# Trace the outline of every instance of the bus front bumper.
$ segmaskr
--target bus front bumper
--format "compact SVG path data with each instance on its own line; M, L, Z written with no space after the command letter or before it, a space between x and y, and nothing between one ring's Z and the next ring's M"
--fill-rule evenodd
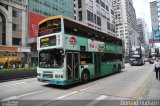
M65 80L58 80L45 78L37 78L38 81L43 82L44 82L56 85L64 85L62 86L67 85L67 81Z

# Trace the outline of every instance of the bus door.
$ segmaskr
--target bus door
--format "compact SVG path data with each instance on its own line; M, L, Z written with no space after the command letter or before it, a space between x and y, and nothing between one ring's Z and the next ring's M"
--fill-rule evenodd
M79 71L78 64L79 66L78 61L79 63L78 58L78 53L76 52L67 52L67 56L66 54L67 58L66 57L67 61L66 60L67 67L67 71L68 79L70 80L74 79L73 80L78 78L79 76Z
M99 76L101 73L101 68L100 59L100 55L101 54L97 53L95 54L94 55L94 60L95 64L94 62L95 66L94 64L95 68L95 76Z

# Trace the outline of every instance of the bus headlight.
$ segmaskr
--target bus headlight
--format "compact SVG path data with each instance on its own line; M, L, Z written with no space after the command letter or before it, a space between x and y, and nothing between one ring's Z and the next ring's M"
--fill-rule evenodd
M55 78L63 78L63 75L59 74L55 74Z

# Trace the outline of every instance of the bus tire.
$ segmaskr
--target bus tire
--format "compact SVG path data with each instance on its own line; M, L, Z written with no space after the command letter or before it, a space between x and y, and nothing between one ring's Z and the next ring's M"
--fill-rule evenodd
M116 66L114 64L112 71L114 73L118 72L117 71Z
M83 70L82 74L81 75L81 79L82 83L86 83L89 82L90 78L90 75L88 70Z
M118 65L118 73L121 72L121 65Z

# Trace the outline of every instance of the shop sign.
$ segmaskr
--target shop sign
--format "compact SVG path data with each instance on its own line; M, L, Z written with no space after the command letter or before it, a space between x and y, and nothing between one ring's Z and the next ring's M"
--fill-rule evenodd
M18 47L12 47L4 46L0 46L0 51L18 51Z
M0 57L24 57L24 54L23 53L15 52L5 52L1 51L0 53Z

